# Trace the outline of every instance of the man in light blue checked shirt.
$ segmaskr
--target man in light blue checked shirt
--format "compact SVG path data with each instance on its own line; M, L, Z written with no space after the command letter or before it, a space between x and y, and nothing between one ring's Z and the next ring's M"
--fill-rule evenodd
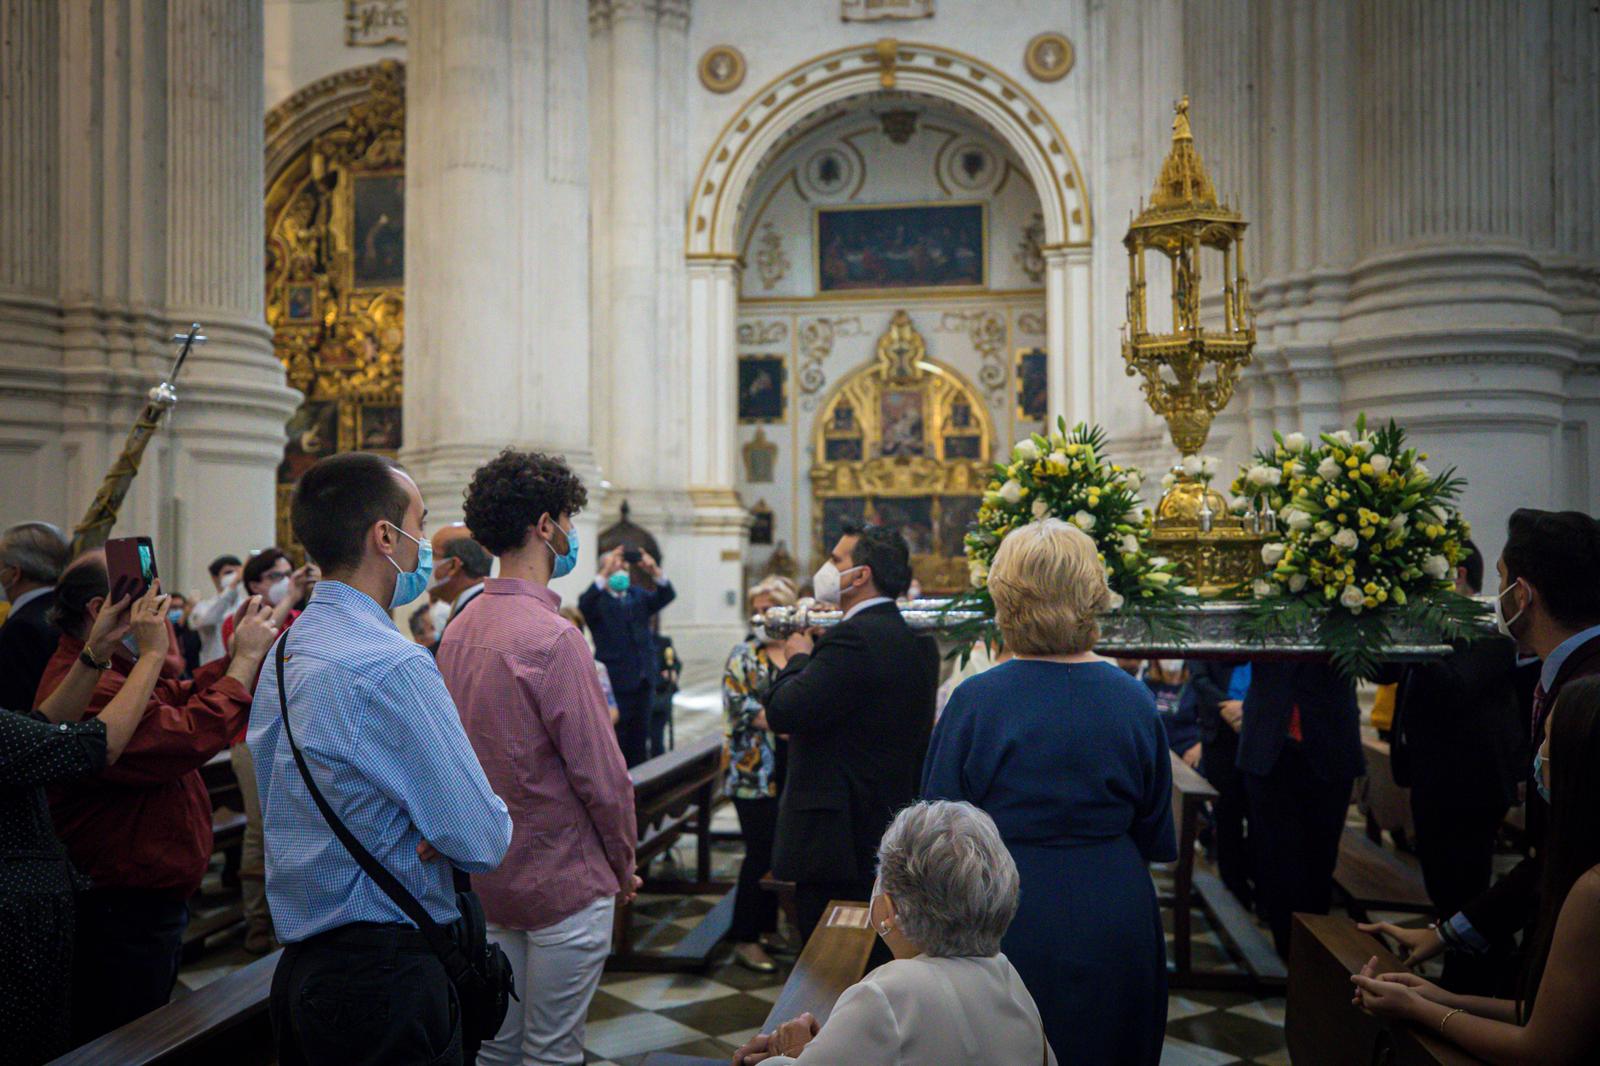
M444 925L458 918L451 867L480 873L497 867L508 849L512 828L506 806L491 790L432 657L397 631L388 611L415 600L426 588L432 560L423 526L426 511L416 483L385 457L347 452L321 460L301 478L291 507L294 533L324 574L307 608L280 640L286 641L285 682L295 738L324 797L358 840ZM297 768L283 725L276 674L268 662L254 694L247 740L256 763L266 837L267 891L278 936L287 946L272 983L271 1014L281 1063L460 1063L461 1033L455 991L420 932L345 850L316 806Z

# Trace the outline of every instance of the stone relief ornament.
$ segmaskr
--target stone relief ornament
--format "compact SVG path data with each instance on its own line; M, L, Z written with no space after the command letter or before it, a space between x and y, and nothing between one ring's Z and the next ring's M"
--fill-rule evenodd
M405 45L407 25L406 0L345 0L345 39L347 47L373 47L391 44Z
M986 399L991 406L1002 406L1006 398L1005 391L1008 377L1005 352L1006 332L1003 316L999 312L991 310L974 311L947 311L941 317L938 327L939 332L966 332L974 349L980 354L981 363L977 376L979 384L983 387Z
M1014 259L1018 266L1033 284L1038 285L1043 283L1045 271L1045 264L1042 252L1042 246L1045 232L1042 214L1036 211L1024 228Z
M1072 44L1065 35L1055 32L1046 32L1037 35L1030 40L1025 50L1025 66L1030 75L1039 81L1052 82L1062 79L1073 67L1075 56Z
M738 343L742 346L761 346L782 344L787 342L789 329L788 323L782 320L758 320L742 322L738 325L737 332Z
M707 50L701 58L698 69L700 80L705 88L716 93L728 93L738 88L744 80L747 68L745 59L738 49L728 45L717 45Z
M758 237L755 263L764 289L771 290L787 275L792 263L783 250L782 240L771 220L763 223Z
M934 0L841 0L841 20L848 22L861 22L885 20L902 20L926 18L934 16Z
M1020 334L1035 336L1043 336L1045 332L1045 316L1039 312L1023 312L1017 315L1015 323L1016 331Z
M823 364L832 351L837 337L851 337L864 335L866 331L859 316L842 316L832 318L820 318L809 320L801 327L798 335L800 358L798 377L802 398L802 408L808 411L816 409L818 394L828 383Z

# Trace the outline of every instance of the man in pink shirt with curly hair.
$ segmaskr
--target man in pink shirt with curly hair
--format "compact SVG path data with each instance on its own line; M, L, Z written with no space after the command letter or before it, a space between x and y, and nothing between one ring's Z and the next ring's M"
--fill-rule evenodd
M473 538L500 559L500 575L453 618L438 648L437 664L461 714L463 726L494 790L506 802L513 820L512 846L497 870L472 878L486 910L490 936L511 958L521 1002L513 1005L495 1039L483 1046L478 1059L483 1064L582 1063L584 1021L610 947L615 905L631 899L641 883L635 875L636 832L632 787L585 638L559 613L560 601L547 584L576 566L579 546L570 518L588 501L585 488L562 458L508 449L476 471L465 498L465 520Z

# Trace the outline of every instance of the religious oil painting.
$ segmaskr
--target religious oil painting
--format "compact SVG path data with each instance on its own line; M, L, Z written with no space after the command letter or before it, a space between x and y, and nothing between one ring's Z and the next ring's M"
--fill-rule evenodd
M948 460L959 459L981 459L981 438L973 435L946 435L944 439L944 458Z
M1048 416L1048 369L1046 352L1042 349L1035 348L1019 351L1016 362L1017 398L1017 418L1027 421L1044 421Z
M921 456L925 454L923 411L924 393L920 390L885 390L881 395L881 432L879 454L885 457L906 456Z
M749 543L753 546L771 546L774 541L774 516L771 510L759 503L751 511L752 522L749 533Z
M874 503L877 519L883 526L899 530L913 555L931 554L934 550L933 507L932 497L877 498Z
M743 423L765 423L782 422L785 412L784 384L785 378L785 356L746 355L739 357L737 386L738 392L738 418Z
M951 557L963 555L965 535L976 526L980 498L975 496L947 496L940 499L941 511L938 524L938 550L941 555Z
M351 248L353 256L355 289L368 289L398 286L404 284L404 178L400 175L361 175L354 179L354 229Z
M863 497L834 497L824 499L822 503L822 538L818 548L825 555L843 534L845 527L865 525L867 500Z
M824 457L825 461L860 461L864 458L862 438L857 437L829 438L825 440Z
M358 410L357 438L359 450L385 452L397 452L401 445L402 409L399 405L363 405Z
M315 401L307 400L294 412L286 426L287 442L277 481L286 484L293 483L319 459L334 454L338 449L339 404L337 400Z
M983 286L985 282L985 205L971 203L817 209L818 291L888 290Z
M315 288L308 284L289 285L286 290L286 301L285 316L288 321L298 323L312 322L316 319L315 306Z
M830 431L840 433L851 433L856 432L856 426L854 408L848 404L841 403L834 407L832 421L829 427Z

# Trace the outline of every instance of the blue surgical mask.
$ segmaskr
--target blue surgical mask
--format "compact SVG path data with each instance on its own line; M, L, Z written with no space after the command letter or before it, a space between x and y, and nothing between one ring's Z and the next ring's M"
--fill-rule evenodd
M554 557L552 579L556 579L566 576L574 570L579 558L579 537L577 529L560 530L567 536L568 548L564 555L556 554L554 549L548 540L544 541Z
M627 570L619 570L611 574L607 580L608 587L618 594L627 592L631 584L631 579Z
M389 605L391 610L407 605L425 593L432 575L433 565L433 554L430 542L413 537L391 521L391 527L418 545L418 557L415 569L409 572L401 570L390 556L389 560L397 571L398 579Z
M183 610L180 608L169 609L168 616L168 620L175 626L180 625L183 620Z
M1551 793L1545 779L1545 761L1541 751L1536 750L1533 759L1533 773L1534 781L1537 791L1546 804L1551 804Z

